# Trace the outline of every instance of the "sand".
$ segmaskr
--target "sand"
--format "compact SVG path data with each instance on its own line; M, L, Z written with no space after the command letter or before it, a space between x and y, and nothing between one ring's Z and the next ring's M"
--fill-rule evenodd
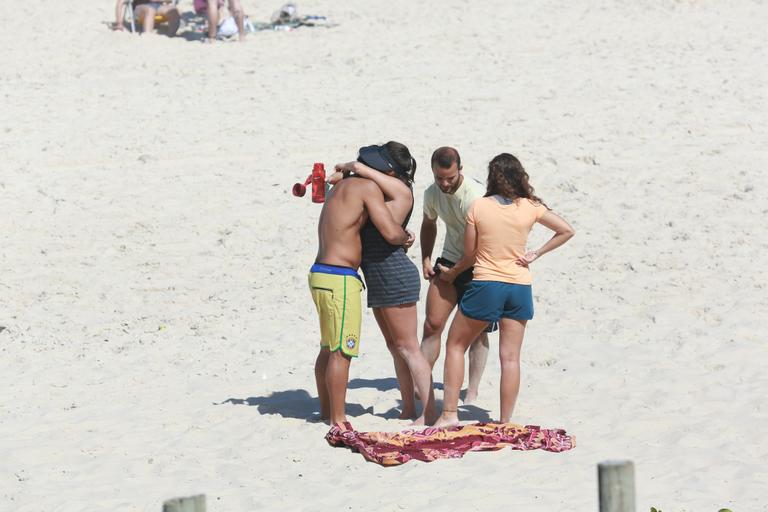
M444 2L300 2L300 12L332 17L338 28L253 33L246 43L205 46L185 38L145 37L108 31L114 5L33 0L0 6L0 48L0 390L0 511L158 511L167 498L205 492L210 512L350 510L486 510L504 507L546 512L597 510L596 463L610 458L635 462L638 510L715 511L725 506L737 512L768 510L764 320L767 304L768 196L767 36L768 4L748 1ZM520 156L538 193L578 231L572 242L534 264L536 311L523 347L523 384L514 421L566 429L578 438L578 448L563 454L503 451L384 469L323 441L327 426L312 422L317 410L312 370L317 340L316 316L306 288L306 272L315 254L318 205L291 197L290 186L306 177L315 161L331 164L355 158L357 147L394 139L406 143L417 157L416 209L431 179L428 162L434 147L453 144L462 152L466 174L484 181L487 161L503 150ZM360 430L398 430L398 394L391 361L371 314L365 313L361 358L352 364L348 413ZM482 420L498 416L498 368L496 336L476 406L464 409L463 420ZM253 20L266 20L279 5L244 1ZM442 383L442 357L434 375ZM547 236L536 229L532 245Z

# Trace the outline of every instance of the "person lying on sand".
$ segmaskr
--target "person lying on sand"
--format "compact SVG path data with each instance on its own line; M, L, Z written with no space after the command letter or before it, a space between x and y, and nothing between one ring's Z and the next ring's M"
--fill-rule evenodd
M358 357L360 340L362 280L357 272L361 262L362 252L360 231L369 218L387 242L395 245L412 244L413 238L393 218L385 204L383 193L373 181L362 179L348 179L340 182L328 192L319 218L318 229L319 246L315 262L309 272L309 288L318 313L320 328L320 349L315 362L315 374L322 420L330 419L332 425L346 423L345 403L351 357Z
M132 14L134 20L141 25L143 34L152 34L154 30L155 18L156 15L161 15L165 17L167 21L167 27L166 32L168 36L174 36L179 29L180 21L180 15L178 9L170 0L164 1L138 0L133 0L134 10ZM129 0L116 0L115 11L115 19L114 30L121 31L125 29L123 21L125 6Z

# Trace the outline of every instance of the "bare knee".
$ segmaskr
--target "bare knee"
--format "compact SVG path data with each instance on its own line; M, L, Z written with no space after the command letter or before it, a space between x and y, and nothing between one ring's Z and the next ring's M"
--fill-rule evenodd
M409 342L406 340L397 340L392 344L392 348L389 350L394 350L394 353L396 353L402 357L407 360L409 359L417 353L421 353L418 344L418 343Z
M395 357L399 357L403 355L401 350L397 347L397 345L393 343L388 341L387 344L387 348L392 356Z
M520 361L519 354L510 354L506 355L500 355L500 365L504 368L519 367Z
M446 352L455 354L458 353L465 354L468 348L468 346L464 344L459 340L449 338L446 344Z
M444 323L436 321L438 320L427 316L424 323L424 337L439 337L444 329Z
M406 345L405 345L401 343L397 343L393 345L393 348L396 353L402 357L407 359L410 356L411 352Z
M232 15L236 18L238 17L242 17L244 14L241 3L238 1L234 1L230 2L230 10Z

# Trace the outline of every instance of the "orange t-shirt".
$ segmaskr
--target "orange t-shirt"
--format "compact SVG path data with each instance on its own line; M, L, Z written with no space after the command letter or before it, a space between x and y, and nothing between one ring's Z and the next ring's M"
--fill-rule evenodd
M474 279L482 281L497 281L518 284L531 284L532 276L529 269L517 264L516 260L525 254L528 235L536 222L548 209L543 205L524 198L517 199L514 203L502 205L493 197L482 197L473 203L467 214L467 224L476 226L477 234L477 242L476 261L474 265Z

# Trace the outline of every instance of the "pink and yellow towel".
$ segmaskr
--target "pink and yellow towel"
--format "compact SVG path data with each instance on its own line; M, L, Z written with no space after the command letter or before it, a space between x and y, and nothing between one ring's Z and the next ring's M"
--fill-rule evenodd
M572 449L575 445L575 437L567 435L563 429L544 429L531 425L522 426L517 424L481 423L446 428L427 428L423 430L407 430L399 432L356 432L349 423L334 425L326 435L326 440L333 446L345 446L360 452L365 459L386 466L400 465L412 460L427 462L445 458L460 458L470 451L492 451L508 447L518 450L529 450L540 449L552 452L560 452Z

